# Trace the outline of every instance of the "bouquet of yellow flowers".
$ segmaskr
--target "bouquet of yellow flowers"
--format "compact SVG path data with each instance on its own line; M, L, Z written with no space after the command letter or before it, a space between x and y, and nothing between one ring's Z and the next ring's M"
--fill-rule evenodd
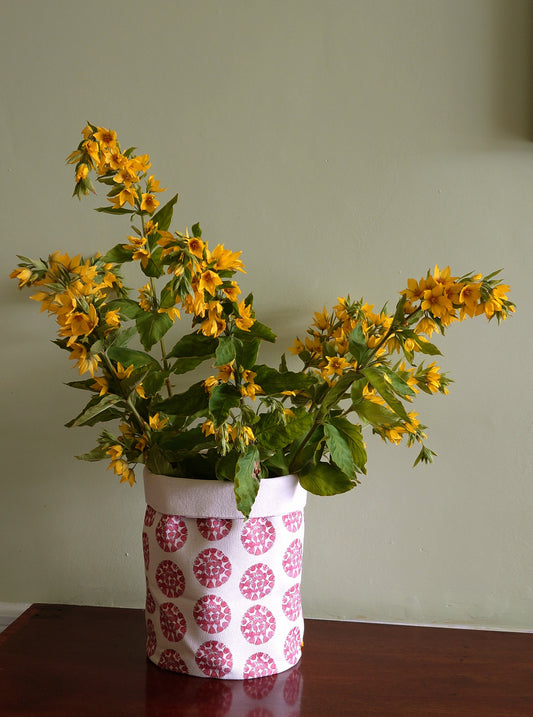
M275 342L275 333L255 317L252 293L242 299L235 275L245 270L240 255L220 244L210 248L197 223L183 232L170 230L177 194L162 205L158 197L164 190L150 172L150 156L135 154L135 147L122 151L115 132L88 123L79 146L66 160L75 166L75 197L94 192L91 175L108 188L108 203L99 212L129 217L131 232L107 253L85 257L56 252L38 262L22 256L11 276L22 286L37 287L33 299L56 318L59 329L55 343L70 354L82 378L68 384L91 394L86 406L67 426L115 422L118 428L102 430L96 448L79 458L90 461L106 459L123 482L134 483L133 465L143 463L155 474L233 481L237 506L248 517L262 478L295 473L303 487L314 494L331 495L351 490L366 471L367 456L362 430L365 426L388 443L421 444L416 462L430 462L434 454L424 443L425 427L408 407L418 391L447 393L450 380L431 358L441 353L429 339L453 322L481 315L499 322L515 310L496 272L485 276L475 273L452 277L449 267L408 282L393 312L377 311L362 300L340 298L333 310L317 312L304 337L296 339L291 351L303 364L291 371L283 354L277 368L257 362L261 341ZM123 263L136 263L143 281L135 296L124 285L120 270ZM207 363L207 375L176 394L172 379ZM184 315L189 315L191 331L168 341L175 324Z

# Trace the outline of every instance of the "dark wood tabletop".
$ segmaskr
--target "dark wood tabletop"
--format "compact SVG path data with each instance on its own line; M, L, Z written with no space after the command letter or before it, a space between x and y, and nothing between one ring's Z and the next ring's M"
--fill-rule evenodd
M379 715L416 716L533 717L533 634L318 620L306 620L303 658L293 669L275 676L243 681L204 679L163 671L145 659L144 611L136 609L34 604L0 635L0 715L51 716L77 717L138 716L237 717L327 717Z

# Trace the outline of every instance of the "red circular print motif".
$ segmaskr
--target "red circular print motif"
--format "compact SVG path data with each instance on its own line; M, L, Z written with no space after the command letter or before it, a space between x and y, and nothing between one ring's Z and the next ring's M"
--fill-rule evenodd
M222 643L218 641L212 640L204 643L199 647L195 655L196 662L199 668L206 676L216 678L221 678L231 671L233 664L233 659L230 650Z
M289 633L284 644L284 655L287 661L291 664L296 664L301 654L301 639L299 627L294 627Z
M221 598L215 595L206 595L197 601L193 610L194 619L201 629L210 634L220 633L227 628L231 620L231 611L227 603Z
M185 587L185 579L182 571L172 560L164 560L158 565L155 576L156 582L159 588L166 597L173 598L179 597L183 594Z
M157 644L155 629L152 620L148 619L146 625L147 633L146 652L148 657L151 657L155 652Z
M151 506L147 506L146 508L144 520L144 525L148 527L152 526L155 518L156 512Z
M283 612L288 619L294 622L299 617L301 610L301 604L300 585L296 584L285 592L282 599L282 608Z
M266 607L259 605L253 605L244 615L241 622L241 631L245 639L251 644L255 645L264 644L272 638L275 632L276 626L276 622L273 614Z
M147 533L143 532L142 536L143 552L145 568L147 571L149 567L149 539Z
M149 587L148 578L146 578L146 603L145 608L148 613L154 613L156 608L155 602Z
M173 552L181 548L186 542L188 533L186 524L183 519L178 516L170 515L162 515L156 529L156 538L159 545L165 552Z
M275 541L276 536L275 529L271 521L266 518L262 517L260 518L252 518L247 521L244 526L241 535L241 541L245 549L249 554L256 555L260 555L265 553L271 548Z
M283 693L284 700L287 705L293 706L296 704L301 688L302 677L300 671L296 670L291 673L285 683Z
M188 670L187 666L179 654L174 649L166 649L161 654L158 664L158 666L164 669L184 674L188 674Z
M209 548L202 551L195 560L193 566L193 571L195 576L202 586L209 588L219 587L229 579L232 570L230 561L222 551L215 548Z
M298 531L302 525L303 519L303 515L302 511L296 511L282 516L282 520L284 525L287 530L294 533Z
M187 628L185 618L176 606L172 603L168 602L169 603L163 603L160 608L160 623L162 632L166 639L172 642L176 642L180 640L184 637Z
M227 536L232 528L232 519L212 518L197 518L197 526L199 531L204 538L209 541L217 541Z
M303 547L300 539L295 539L288 547L284 555L282 563L285 573L290 577L294 578L300 575L302 569Z
M243 575L239 584L241 594L246 598L254 601L264 597L270 593L274 587L275 579L273 571L265 564L261 563L257 563L248 568Z
M264 685L262 680L260 683L255 682L248 684L260 687L260 691L244 684L244 691L250 696L259 699L263 698L271 691L276 679L276 665L272 657L263 652L257 652L250 656L245 664L243 675L244 679L251 679L272 676L273 679L267 680Z

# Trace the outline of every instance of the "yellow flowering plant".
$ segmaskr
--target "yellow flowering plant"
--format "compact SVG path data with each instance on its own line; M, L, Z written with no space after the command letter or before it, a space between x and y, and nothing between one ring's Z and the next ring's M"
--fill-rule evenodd
M297 338L291 350L301 363L299 370L290 370L284 354L277 368L257 362L261 341L274 342L277 336L255 317L252 293L243 299L235 275L245 270L239 254L218 244L211 250L197 223L184 232L170 230L177 194L161 205L159 197L164 190L150 172L150 156L135 154L135 147L122 151L115 132L88 123L79 146L66 160L75 167L75 197L95 192L91 176L106 187L108 204L96 211L127 217L132 227L123 240L104 254L85 257L56 252L36 261L23 257L11 275L20 285L37 288L32 298L56 319L59 329L55 343L69 354L82 378L68 384L91 394L87 405L67 426L91 426L103 422L117 427L102 430L96 448L79 458L91 461L106 459L122 482L135 483L133 465L143 463L155 474L233 481L237 507L248 517L262 478L295 473L305 489L321 496L350 491L366 471L365 427L392 444L421 445L416 462L430 462L434 454L425 444L425 427L408 407L418 392L447 393L450 380L431 359L441 353L429 340L433 333L442 334L451 323L478 316L501 321L515 310L497 274L452 276L449 268L428 273L418 281L410 278L393 313L345 297L330 311L317 312L303 338ZM120 268L127 263L137 264L142 280L136 295L124 286ZM207 375L176 394L174 379L207 363ZM191 330L173 338L175 322L188 314Z

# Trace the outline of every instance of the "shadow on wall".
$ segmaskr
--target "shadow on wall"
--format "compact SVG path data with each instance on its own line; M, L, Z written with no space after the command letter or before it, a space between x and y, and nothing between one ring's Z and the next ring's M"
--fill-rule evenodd
M496 0L494 16L494 65L493 108L495 121L499 129L506 133L533 142L533 0Z

